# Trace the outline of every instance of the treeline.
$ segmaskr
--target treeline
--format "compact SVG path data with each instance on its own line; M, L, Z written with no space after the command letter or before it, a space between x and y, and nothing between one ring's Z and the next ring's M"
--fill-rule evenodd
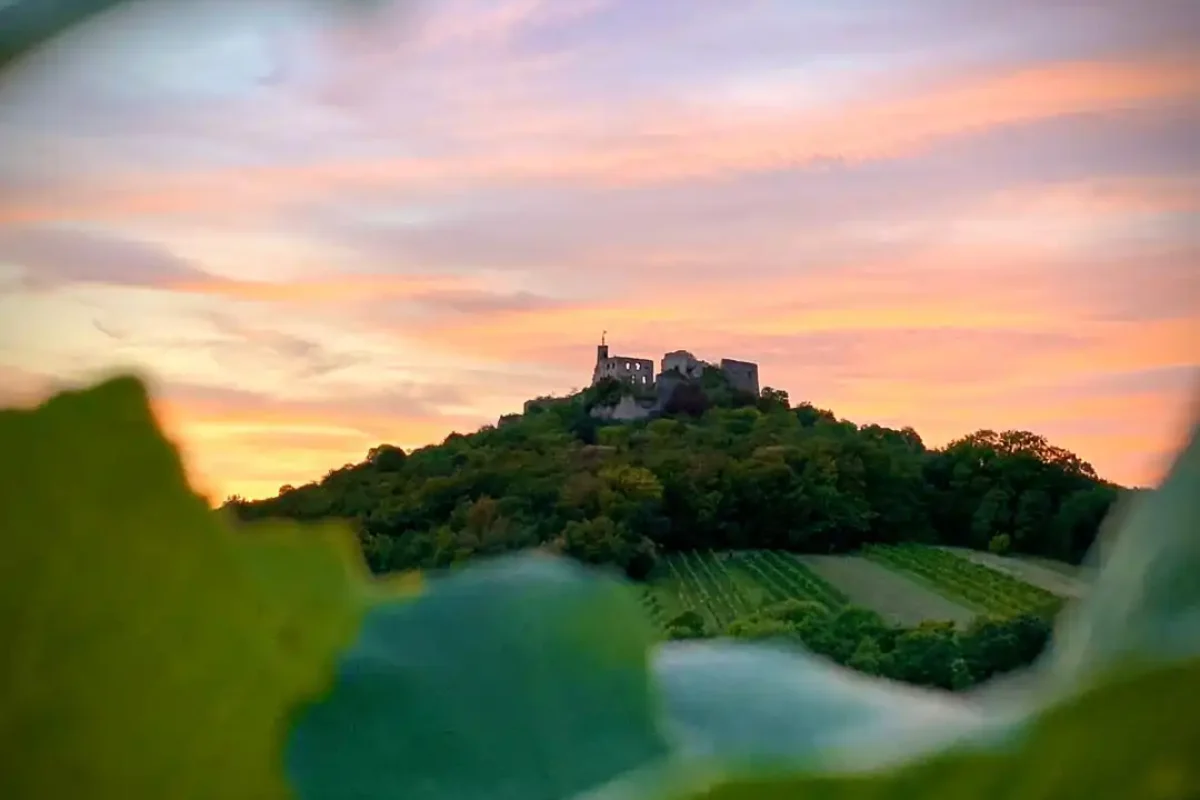
M888 625L876 612L851 606L832 612L820 603L790 600L768 606L748 617L733 622L723 631L707 630L703 618L692 610L677 616L668 626L669 639L701 638L718 634L745 639L797 640L810 650L856 671L913 684L952 690L965 690L994 676L1027 666L1042 652L1051 634L1051 624L1041 616L1029 614L1005 618L980 617L965 629L957 629L951 622L925 622L911 629Z
M786 393L766 387L759 398L731 392L710 374L702 383L681 382L660 418L629 423L601 423L589 413L599 403L610 403L623 389L608 382L567 398L541 398L522 415L511 415L470 435L452 434L441 444L406 452L386 444L371 450L364 462L334 470L317 483L282 489L277 497L254 502L231 498L226 506L241 517L345 518L356 522L369 564L377 571L446 566L474 556L540 546L589 562L617 565L635 578L648 575L660 553L683 549L777 549L813 553L847 552L869 543L923 542L1035 554L1078 563L1120 489L1098 478L1089 463L1031 433L979 431L939 449L927 448L915 430L855 424L805 402L792 407Z

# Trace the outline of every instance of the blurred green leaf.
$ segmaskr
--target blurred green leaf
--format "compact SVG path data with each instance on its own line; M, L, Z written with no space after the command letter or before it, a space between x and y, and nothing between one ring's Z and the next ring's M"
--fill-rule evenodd
M0 775L0 798L131 798L140 797L267 798L288 796L278 757L288 712L299 699L318 693L330 680L335 652L354 637L367 597L352 587L359 558L348 535L307 529L302 540L289 534L295 525L265 526L255 534L238 536L223 528L217 515L186 486L177 452L158 432L141 383L121 378L84 392L62 394L35 411L0 411L0 528L4 536L0 575L0 749L6 756Z
M666 756L668 747L656 723L658 708L649 690L648 653L654 635L635 598L622 585L586 574L572 563L533 556L501 559L430 583L428 591L415 601L377 606L369 613L356 646L343 658L333 693L300 717L288 749L288 769L302 800L399 797L414 800L551 800L575 796L620 774Z
M620 581L544 556L506 557L430 578L419 597L400 601L396 587L367 581L344 534L276 528L233 533L185 486L177 455L156 429L141 384L123 379L58 397L33 412L0 412L0 517L7 540L0 569L0 744L6 756L0 791L3 798L270 797L440 800L450 798L618 800L820 798L1122 798L1192 800L1200 787L1200 720L1190 711L1200 690L1200 609L1197 505L1200 501L1200 439L1193 437L1160 490L1141 494L1105 535L1106 560L1087 598L1065 612L1048 656L1024 675L967 695L918 690L854 674L797 649L729 642L671 643L655 649L636 600Z
M115 9L130 4L130 0L10 0L6 2L0 1L0 73L28 54L63 33ZM341 5L351 8L369 8L377 5L383 0L320 0L326 5ZM173 0L182 3L194 3L198 0Z
M0 72L20 57L33 50L56 35L113 7L123 4L127 0L16 0L6 3L0 3Z

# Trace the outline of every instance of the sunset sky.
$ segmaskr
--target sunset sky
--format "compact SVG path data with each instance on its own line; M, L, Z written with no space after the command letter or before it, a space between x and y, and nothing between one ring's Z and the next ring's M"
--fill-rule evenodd
M932 447L979 428L1035 430L1090 461L1103 476L1129 485L1155 482L1181 435L1200 372L1200 6L1190 0L838 0L588 0L397 3L364 24L318 18L297 3L238 0L184 8L132 9L76 31L0 84L0 401L25 403L121 366L149 375L165 425L180 442L199 488L213 495L265 496L361 458L381 441L412 448L494 421L530 397L585 386L603 329L615 353L658 358L669 349L758 361L763 382L855 421L915 427Z

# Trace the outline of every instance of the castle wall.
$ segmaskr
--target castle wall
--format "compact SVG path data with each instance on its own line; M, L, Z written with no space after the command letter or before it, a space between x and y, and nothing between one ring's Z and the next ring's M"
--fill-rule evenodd
M760 392L759 386L758 365L752 362L748 362L731 359L722 359L720 367L732 386L742 391L748 392L758 396Z
M685 350L680 350L665 354L661 363L661 372L675 371L686 377L699 379L703 373L704 363L698 360L689 352Z
M623 395L615 406L592 408L591 416L599 419L621 421L629 421L646 418L652 415L655 409L654 404L640 401L628 395Z
M688 350L678 350L664 354L661 363L662 371L656 380L654 361L647 359L616 355L610 355L608 345L603 343L597 347L597 356L592 378L593 385L606 378L614 378L640 389L657 389L661 403L664 389L669 395L672 385L659 385L664 383L671 384L676 377L697 380L701 378L708 364L695 358ZM718 366L734 388L758 396L760 391L757 363L723 358Z
M649 359L636 358L624 356L611 356L598 359L593 376L593 384L607 377L611 377L631 384L636 387L649 388L654 384L654 362Z

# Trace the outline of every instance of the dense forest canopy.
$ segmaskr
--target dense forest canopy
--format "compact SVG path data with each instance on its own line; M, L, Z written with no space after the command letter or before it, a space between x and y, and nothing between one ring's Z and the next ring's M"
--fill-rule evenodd
M635 578L646 577L661 554L675 550L767 548L809 553L844 553L872 543L921 542L1025 553L1078 562L1094 541L1100 522L1122 490L1098 477L1090 464L1038 435L1022 431L978 431L936 449L927 448L915 430L855 424L808 403L791 404L786 392L768 387L757 397L737 393L711 373L698 382L681 381L657 418L632 422L601 422L591 413L597 405L612 404L626 389L610 379L572 396L532 400L524 414L506 416L470 435L452 434L442 443L407 452L386 444L372 449L362 463L333 470L317 483L281 489L277 497L253 502L231 497L224 506L244 519L341 517L354 522L373 571L444 567L475 556L539 546L588 562L616 566Z

